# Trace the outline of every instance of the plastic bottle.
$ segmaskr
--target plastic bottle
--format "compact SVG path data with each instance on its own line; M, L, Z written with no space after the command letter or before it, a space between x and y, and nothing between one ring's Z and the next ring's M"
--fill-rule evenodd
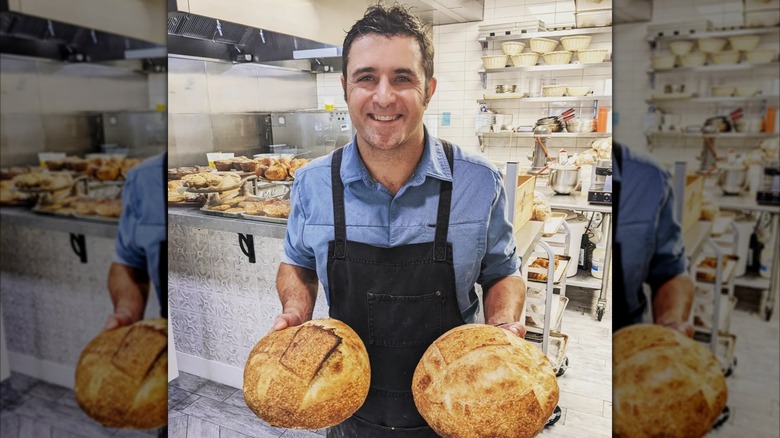
M772 261L775 249L770 247L765 247L761 253L759 267L759 276L769 279L771 275L770 269L772 265Z
M770 107L766 109L765 116L762 125L762 131L768 133L776 132L776 126L775 126L777 115L777 107Z
M603 278L605 265L606 252L606 248L604 243L599 243L596 248L593 252L591 272L592 276L599 279Z
M609 110L605 107L599 107L597 115L597 132L602 133L607 132L607 122L608 114Z

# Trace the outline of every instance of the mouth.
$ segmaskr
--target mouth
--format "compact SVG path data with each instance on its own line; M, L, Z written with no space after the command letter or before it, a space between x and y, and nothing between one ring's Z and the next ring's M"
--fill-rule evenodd
M370 118L376 121L383 122L392 122L396 120L401 118L401 116L396 114L397 115L385 115L369 114Z

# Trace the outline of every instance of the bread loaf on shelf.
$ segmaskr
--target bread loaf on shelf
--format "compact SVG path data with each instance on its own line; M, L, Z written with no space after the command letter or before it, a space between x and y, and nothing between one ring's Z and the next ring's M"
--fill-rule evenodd
M83 351L77 365L75 379L75 398L82 410L99 423L109 427L147 429L161 427L167 423L167 320L163 319L141 320L131 325L103 332L93 339Z

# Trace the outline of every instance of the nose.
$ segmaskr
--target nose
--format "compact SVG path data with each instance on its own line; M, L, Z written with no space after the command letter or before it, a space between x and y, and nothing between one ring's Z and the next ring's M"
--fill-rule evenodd
M378 105L384 107L391 105L395 100L395 92L388 78L381 78L377 84L374 94L373 98L373 102Z

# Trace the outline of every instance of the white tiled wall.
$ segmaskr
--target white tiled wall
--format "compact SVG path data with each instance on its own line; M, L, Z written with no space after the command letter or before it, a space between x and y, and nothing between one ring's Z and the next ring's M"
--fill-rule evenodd
M468 149L479 152L479 142L476 133L476 117L479 111L478 101L486 92L490 94L497 84L510 83L518 85L518 91L527 91L530 85L528 77L518 72L489 75L486 89L482 88L480 77L477 71L483 67L481 58L484 54L478 39L478 26L533 20L542 20L548 28L574 26L574 0L485 0L484 21L433 27L433 36L435 51L435 75L438 80L438 88L425 114L438 119L437 130L439 136ZM494 161L523 160L533 144L532 138L515 138L511 139L492 139L486 143L484 154ZM611 68L556 73L534 73L535 77L555 77L560 84L592 86L596 94L603 94L604 80L611 78ZM549 108L542 104L520 103L516 101L490 105L493 111L513 114L513 125L532 125L539 118L548 115ZM346 108L340 83L340 72L317 75L318 108L323 106L325 97L332 98L337 108ZM589 146L591 139L558 139L553 140L553 147L574 150ZM596 34L590 47L611 49L611 36L607 34ZM500 44L490 43L486 54L501 54ZM450 124L446 127L442 122L443 113L449 113ZM600 102L600 106L611 106L610 102Z

